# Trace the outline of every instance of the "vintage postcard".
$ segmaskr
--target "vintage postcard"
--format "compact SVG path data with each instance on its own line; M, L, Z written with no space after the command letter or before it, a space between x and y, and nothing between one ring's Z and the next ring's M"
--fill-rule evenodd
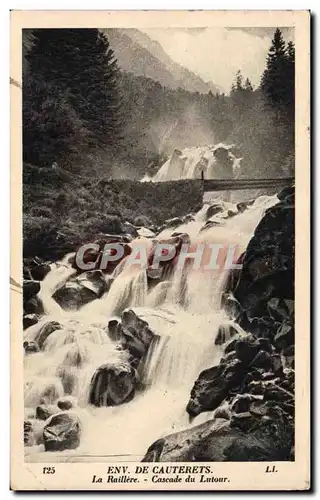
M12 11L11 16L11 290L11 486L12 490L212 490L310 490L310 269L310 127L310 12L298 11Z

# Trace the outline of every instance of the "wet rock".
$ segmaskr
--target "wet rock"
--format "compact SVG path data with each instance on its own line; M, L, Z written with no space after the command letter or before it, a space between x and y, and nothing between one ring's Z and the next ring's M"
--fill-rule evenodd
M200 228L200 233L204 231L206 231L214 227L219 226L221 225L221 221L217 220L210 219L212 220L207 221L201 229Z
M283 299L276 297L274 297L269 300L267 305L270 316L275 320L279 322L286 321L290 319L293 314L293 301L289 299Z
M248 365L255 358L258 353L260 349L260 345L257 339L252 335L248 335L239 339L235 344L235 350L237 358L241 361Z
M224 349L224 353L225 355L231 353L231 352L235 352L235 345L238 340L239 340L240 336L238 333L236 336L235 336L225 344Z
M49 321L43 325L39 331L35 339L38 345L40 350L42 350L44 344L49 335L55 331L58 330L62 329L62 325L59 323L55 321Z
M35 440L33 432L32 422L28 420L26 421L24 421L24 445L27 446L32 446L35 444Z
M264 370L268 371L272 366L272 359L270 353L260 350L254 358L251 363L254 367L258 368L262 368Z
M283 419L279 419L273 430L269 421L264 423L251 433L244 432L238 426L232 427L229 422L223 419L214 419L198 426L172 434L158 440L150 446L142 462L171 462L210 461L214 462L231 461L288 461L293 443L293 436L292 429L288 427ZM240 426L258 421L254 416L242 414L242 418L235 418Z
M118 341L120 337L119 328L120 322L116 319L110 319L108 323L108 332L110 339L116 341L117 339Z
M27 302L32 298L37 295L40 290L40 283L39 281L29 280L24 280L23 283L23 296L24 302Z
M277 195L278 199L284 201L282 200L290 199L291 202L295 194L295 188L294 186L290 186L282 189Z
M267 338L273 341L273 338L276 333L277 329L282 325L271 318L267 316L255 317L248 319L243 315L238 321L242 328L253 333L256 337L263 338Z
M255 461L259 462L270 461L288 461L290 456L291 449L293 442L293 433L291 428L283 420L276 422L266 417L261 418L266 420L252 430L252 427L255 427L254 420L252 416L252 425L251 430L243 432L239 428L239 433L236 439L232 440L230 444L224 448L224 460L228 462L238 462ZM244 426L250 422L250 416L242 420L238 420L237 424Z
M32 419L24 421L24 444L26 447L38 445L43 444L43 429L45 424L44 421L36 420L32 418Z
M154 336L154 335L147 322L138 317L132 309L123 312L121 319L121 342L124 348L128 350L132 356L140 359L145 355Z
M91 248L87 250L81 258L81 262L87 264L91 263L93 268L90 272L96 270L103 270L104 273L111 274L115 268L126 256L130 254L132 249L129 244L133 238L129 235L113 235L101 233L97 235L92 243L93 243L99 247L96 249ZM117 260L109 261L106 263L102 261L104 253L112 255L116 255L117 249L111 246L115 244L120 245L123 249L123 256ZM70 263L74 269L82 273L84 270L77 261L76 256L73 256Z
M100 298L107 290L107 288L110 288L111 284L110 280L107 282L101 270L95 270L91 271L88 271L80 275L76 278L76 282L79 283L86 288L90 290L95 294L96 298Z
M271 368L273 372L274 372L276 376L282 376L283 374L283 367L281 357L279 354L273 354L271 358Z
M259 346L260 344L260 349L269 353L272 353L274 348L273 347L269 339L268 338L260 337L259 339L258 337Z
M34 314L28 314L23 316L23 329L26 329L34 325L39 321L39 317L38 315L33 313Z
M168 280L172 275L174 271L174 266L178 259L183 242L184 243L190 243L190 239L189 235L185 233L182 233L176 236L164 239L159 239L153 246L150 251L148 255L148 264L147 275L149 279L155 280L158 282L161 280ZM158 248L158 244L167 245L173 250L172 255L166 247L162 248L162 255L168 259L166 260L161 260L157 269L153 268L155 252Z
M62 398L60 398L57 402L57 406L60 410L65 411L69 410L76 407L77 405L77 403L76 398L75 398L71 396L66 396Z
M216 419L183 431L169 435L153 443L148 449L142 462L175 462L211 460L219 461L223 461L223 446L225 441L230 442L230 431L229 422L224 419ZM231 435L236 435L236 431L231 431ZM210 436L215 435L214 441Z
M278 320L282 320L284 304L287 315L294 304L285 304L284 299L293 301L294 297L294 210L294 206L286 199L268 209L256 229L253 237L250 241L245 255L241 277L234 291L234 295L246 311L249 318L267 316L271 313Z
M44 309L42 301L38 296L34 296L26 302L25 301L23 305L24 313L27 315L36 314L34 315L40 316L44 314Z
M192 389L189 401L186 410L191 417L194 417L198 415L202 412L216 409L224 400L227 396L230 390L239 386L242 382L245 376L245 365L237 359L222 360L219 365L210 368L201 372Z
M279 328L274 338L274 344L280 349L284 349L294 344L294 328L293 324L291 324L284 322Z
M214 414L214 418L217 419L221 419L230 420L231 416L231 413L228 407L226 406L221 406L217 408Z
M75 449L80 445L81 429L80 419L76 415L69 412L65 413L61 412L51 417L44 427L43 434L45 451L61 451L69 449Z
M293 401L294 395L289 391L283 388L278 385L273 384L269 384L265 389L264 394L264 399L267 400L282 402L289 402Z
M253 401L260 401L261 397L254 396L250 394L238 394L233 400L231 404L230 409L232 413L243 413L248 412Z
M51 270L50 263L46 262L43 263L37 264L35 264L31 269L31 275L34 280L42 281L45 277L50 271Z
M36 407L36 418L40 420L46 420L53 415L59 412L59 408L55 405L49 404L42 404Z
M234 325L230 324L224 324L226 325L221 325L219 326L217 335L215 341L215 345L221 345L227 342L228 341L238 333L238 331Z
M116 406L131 401L134 396L136 387L136 373L133 367L128 363L119 363L115 364L105 364L98 368L92 378L90 386L89 403L95 406Z
M126 221L127 222L122 223L122 229L124 233L129 234L132 238L136 238L138 235L138 233L136 227L132 224L130 222Z
M97 297L96 293L91 289L76 281L70 281L56 291L52 296L61 307L66 310L77 310L82 306L96 299Z
M247 387L247 391L255 395L263 395L265 391L265 384L261 381L263 380L254 380L250 381Z
M23 344L25 354L30 354L35 353L40 351L38 343L34 341L24 341Z
M221 404L228 394L228 384L221 377L222 367L219 365L201 372L192 389L189 401L186 410L188 414L192 417L198 416L201 412L215 409Z
M219 213L221 213L223 212L225 208L223 204L221 203L215 203L211 205L210 205L206 212L206 218L207 220Z
M255 200L253 199L248 201L240 202L235 206L237 206L237 210L241 213L248 209L249 206L252 206Z
M294 345L290 345L292 346L286 347L282 350L282 352L284 363L285 368L294 368Z
M234 413L231 418L230 425L232 428L236 428L243 432L247 433L251 430L256 426L258 420L257 417L248 411L244 411L246 412L238 413Z

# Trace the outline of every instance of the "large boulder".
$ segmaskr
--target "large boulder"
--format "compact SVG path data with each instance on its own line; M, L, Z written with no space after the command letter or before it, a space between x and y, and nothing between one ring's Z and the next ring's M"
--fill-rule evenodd
M69 449L75 449L80 445L81 429L81 425L78 416L70 412L62 412L54 415L47 421L44 427L43 434L45 451L61 451Z
M150 328L147 322L137 316L135 312L131 309L123 312L121 319L121 323L120 338L122 346L129 351L132 356L139 359L143 357L146 354L151 342L154 337L154 332Z
M272 371L272 379L281 374L282 367L279 363L279 356L273 352L270 342L265 338L257 339L253 334L236 334L225 346L224 356L218 365L201 372L192 389L187 407L187 411L192 419L201 413L207 411L212 411L219 407L224 400L232 400L234 394L239 394L245 390L247 386L251 381L260 380L264 372Z
M94 374L90 384L89 403L95 406L116 406L130 401L134 397L136 385L136 374L134 368L128 363L119 362L114 364L109 363L99 367Z
M201 372L192 389L189 401L187 407L187 411L192 419L202 412L216 409L224 400L228 395L230 390L239 387L243 381L246 373L246 364L240 360L232 353L230 355L222 359L218 365Z
M180 462L199 461L226 462L239 461L284 461L293 460L290 457L293 441L292 427L286 425L285 418L279 418L261 420L257 426L249 435L238 427L231 425L230 421L220 418L208 421L202 424L183 431L172 434L158 440L149 447L142 462Z
M153 284L157 283L161 280L165 280L169 279L174 271L174 268L178 260L182 245L185 243L190 245L190 236L186 233L179 233L175 236L171 236L170 238L163 239L159 239L152 247L148 255L148 261L147 276L149 280ZM163 245L167 245L173 249L172 255L169 260L160 260L156 269L153 266L155 257L155 253L157 249L159 244ZM162 255L165 257L170 257L170 254L168 248L162 248Z
M105 291L107 291L108 287L107 283L101 270L94 270L83 273L72 280L68 281L53 294L53 297L62 308L66 310L75 310L88 303L102 296Z
M101 233L95 236L97 237L91 242L98 246L98 249L89 248L82 257L82 261L86 264L90 263L94 263L94 270L98 270L101 269L101 262L104 251L109 251L113 256L117 250L105 246L115 244L123 246L124 252L122 258L118 260L107 262L107 266L103 270L104 273L111 274L116 266L120 263L123 258L131 253L131 248L129 244L131 242L132 238L130 234L118 235L114 235ZM80 272L84 269L78 266L76 258L76 252L74 256L71 257L70 263L74 269Z
M253 237L249 243L243 261L243 265L239 279L233 292L236 298L241 304L249 318L268 316L270 311L269 300L275 298L293 300L294 296L294 204L292 196L287 196L276 205L268 209L256 229ZM279 306L272 304L272 311Z

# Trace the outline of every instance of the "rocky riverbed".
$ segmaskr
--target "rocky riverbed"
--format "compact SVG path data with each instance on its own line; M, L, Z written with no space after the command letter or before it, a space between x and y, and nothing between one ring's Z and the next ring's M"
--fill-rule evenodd
M245 221L246 213L258 203L253 201L235 204L219 202L204 206L200 213L170 220L160 227L141 227L123 223L123 233L116 235L98 234L94 240L100 248L89 255L88 261L96 262L96 268L83 273L77 266L72 253L57 263L44 262L37 258L24 261L24 343L26 372L24 440L26 448L41 446L45 451L78 450L86 437L82 414L83 408L128 408L146 393L150 384L150 359L159 344L165 349L163 331L175 329L178 322L174 314L160 311L166 327L158 328L158 324L141 315L135 306L151 306L155 317L158 310L173 299L176 258L165 262L155 274L150 264L145 272L126 278L120 262L103 270L99 269L105 243L116 241L124 247L123 260L131 254L134 240L145 241L148 249L148 262L152 259L155 241L175 245L178 255L183 243L190 242L196 226L198 234L214 234L215 228L224 228L231 219ZM279 193L276 201L265 212L239 261L244 267L230 271L222 290L220 309L224 318L224 324L215 323L205 361L194 365L194 375L189 361L190 386L183 401L185 417L183 425L173 427L179 431L170 434L159 428L158 438L147 450L143 461L203 461L294 460L293 430L294 426L294 189L287 189ZM179 297L176 307L191 312L192 283L187 276L179 282ZM210 364L210 348L220 351L217 361ZM54 285L48 287L53 270L56 278ZM200 414L206 416L204 423L196 425ZM204 370L196 372L197 367L205 366ZM188 373L188 366L183 366L184 373Z

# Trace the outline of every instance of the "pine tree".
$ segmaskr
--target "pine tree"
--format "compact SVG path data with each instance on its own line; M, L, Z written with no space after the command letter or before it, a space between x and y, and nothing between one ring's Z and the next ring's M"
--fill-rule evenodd
M261 83L261 88L268 100L270 104L277 108L282 109L287 103L287 90L286 86L288 65L286 45L281 32L279 28L277 28L267 57L267 66L262 76Z
M251 81L250 82L249 78L246 78L244 86L244 91L245 89L248 93L249 92L253 91L253 87Z
M287 99L288 113L294 121L294 112L295 98L294 100L295 92L295 48L293 42L289 41L287 47L286 51L287 59L287 70L286 89Z
M236 90L243 90L243 77L241 71L242 70L238 70L236 74Z
M120 99L117 85L118 69L114 55L105 36L97 29L37 29L33 31L34 41L33 46L27 57L29 74L36 80L42 80L50 86L51 94L58 102L64 99L72 110L73 118L77 118L77 126L87 131L86 142L83 146L88 146L91 150L99 148L116 149L121 130L120 110ZM34 97L36 101L42 100L37 91Z

